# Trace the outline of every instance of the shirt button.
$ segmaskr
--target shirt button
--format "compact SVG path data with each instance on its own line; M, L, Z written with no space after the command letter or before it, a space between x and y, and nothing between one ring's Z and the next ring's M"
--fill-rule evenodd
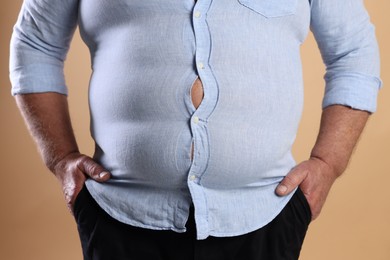
M200 18L201 17L201 13L198 11L197 10L194 14L194 15L196 18Z
M203 63L201 61L200 63L199 61L198 66L200 69L204 69L205 68Z
M197 124L199 123L199 117L195 116L193 120L194 123Z
M196 180L196 176L194 175L190 175L190 177L189 177L191 181L192 181Z

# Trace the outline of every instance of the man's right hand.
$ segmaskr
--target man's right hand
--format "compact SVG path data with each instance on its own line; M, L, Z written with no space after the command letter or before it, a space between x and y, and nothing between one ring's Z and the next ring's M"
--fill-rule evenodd
M85 155L81 154L77 152L78 153L72 153L68 155L57 163L54 168L53 171L55 175L59 181L61 185L68 208L73 215L73 209L76 198L83 187L85 182L88 177L96 181L101 182L107 181L112 175L100 165L96 163L93 159Z
M83 186L86 179L91 178L96 181L103 182L110 178L110 173L88 156L80 154L72 128L69 113L67 98L65 95L53 92L22 94L16 96L16 101L30 132L38 146L38 149L48 169L55 174L61 185L69 209L73 214L73 208L76 198Z

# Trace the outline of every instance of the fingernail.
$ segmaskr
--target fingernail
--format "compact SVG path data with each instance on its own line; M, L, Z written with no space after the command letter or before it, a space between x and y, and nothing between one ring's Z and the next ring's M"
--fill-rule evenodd
M279 185L277 188L277 192L283 194L287 191L287 186L283 185Z
M103 178L110 173L104 171L105 172L101 172L99 175L99 178Z

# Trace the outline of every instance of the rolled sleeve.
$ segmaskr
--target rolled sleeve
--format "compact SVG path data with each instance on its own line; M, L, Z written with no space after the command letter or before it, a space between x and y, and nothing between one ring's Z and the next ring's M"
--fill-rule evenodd
M359 0L312 0L311 29L315 37L326 67L325 82L326 82L325 93L322 106L324 108L331 105L344 105L357 109L372 112L376 111L378 92L382 85L380 78L380 67L379 50L375 34L375 29L364 6L363 1Z
M45 0L24 0L17 22L14 27L10 47L10 77L13 95L21 94L51 92L55 92L68 95L63 69L66 56L73 35L77 24L77 7L78 5L76 0L68 1L53 0L49 1Z

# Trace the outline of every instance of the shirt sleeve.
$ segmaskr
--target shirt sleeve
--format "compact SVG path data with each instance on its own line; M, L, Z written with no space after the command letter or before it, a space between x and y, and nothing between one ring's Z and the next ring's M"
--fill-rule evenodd
M362 0L311 0L311 29L315 37L326 67L325 81L326 81L325 93L322 106L325 107L336 104L348 106L357 109L373 112L376 110L376 103L378 91L382 83L379 77L380 69L379 51L375 34L375 29L365 8Z
M55 92L67 95L67 89L63 72L64 62L73 35L77 24L78 0L24 0L17 22L14 27L10 47L10 77L13 95L32 93Z

